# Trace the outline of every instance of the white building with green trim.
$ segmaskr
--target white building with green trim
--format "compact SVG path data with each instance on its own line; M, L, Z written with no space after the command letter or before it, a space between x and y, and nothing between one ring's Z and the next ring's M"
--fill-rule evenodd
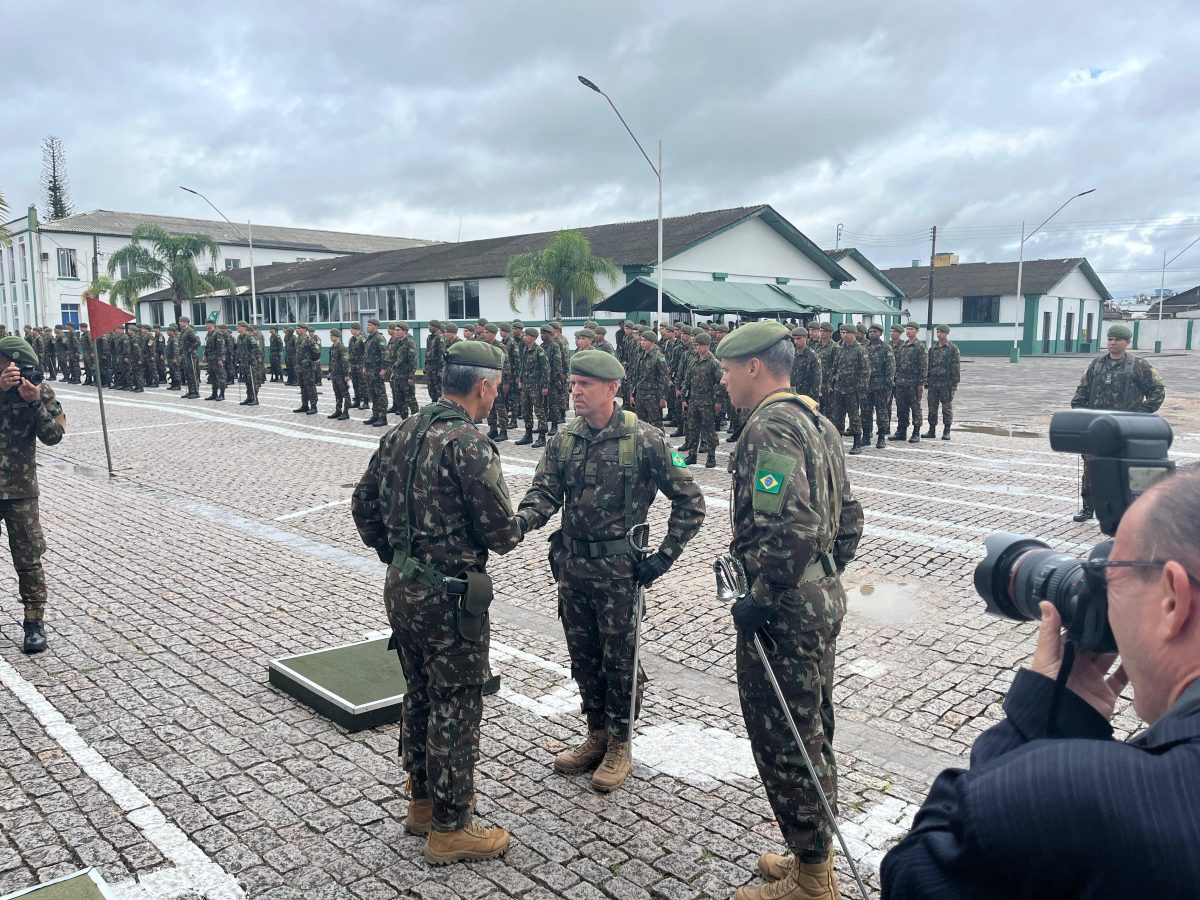
M1015 341L1021 355L1076 353L1095 353L1103 343L1103 308L1113 298L1085 257L1063 259L1025 260L1021 277L1021 299L1017 298L1018 262L964 263L933 268L933 323L951 326L951 338L965 355L1010 356ZM926 266L888 268L882 273L906 294L906 309L914 322L927 325L930 268Z

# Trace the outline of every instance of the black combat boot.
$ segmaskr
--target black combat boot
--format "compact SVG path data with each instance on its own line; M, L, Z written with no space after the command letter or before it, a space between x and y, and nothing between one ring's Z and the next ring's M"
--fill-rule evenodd
M546 443L546 432L539 430L537 440L532 444L532 448L536 449L537 448L545 447Z
M327 416L328 419L339 419L341 416L340 404L339 407L335 409L335 412Z
M508 433L506 428L501 428L498 432L498 436L494 440L498 443L502 442L506 442L509 440Z
M345 409L339 414L337 418L340 420L349 420L348 410Z
M209 396L204 398L204 400L209 401L218 399L217 396L217 390L214 386Z
M685 436L686 433L684 428L680 426L675 429L669 436L672 437L678 437Z
M373 427L385 427L389 424L386 416L381 416L376 419L372 422Z
M515 415L510 415L509 420L508 427L514 429L518 428L518 417Z
M867 447L870 445L873 434L871 430L864 429L861 440L863 446Z
M690 465L695 465L697 462L697 451L694 449L689 450L685 459L685 464Z
M218 401L225 401L225 390L221 389L218 394L218 395L215 399Z
M711 450L707 454L705 466L707 468L712 468L716 467L716 458L715 451Z
M1087 521L1093 518L1095 512L1090 507L1084 506L1073 516L1073 521L1080 523Z
M307 411L307 415L314 415L318 413L317 405L314 403Z
M560 424L556 422L551 424L548 434L550 435L554 435L558 433L558 424Z
M907 441L912 444L916 444L920 442L921 437L919 426L914 428L911 436Z
M527 428L524 436L513 443L518 446L523 445L531 445L533 442L532 429Z
M374 415L361 423L365 426L373 426L378 419L379 418Z
M943 427L941 439L945 441L950 441L950 426L947 425Z
M881 433L877 438L875 445L876 449L885 449L886 446L885 442L885 438Z
M898 428L896 432L887 438L888 440L893 442L906 440L907 434L907 427L903 428Z
M862 452L862 445L861 436L854 436L853 445L849 452L849 455L860 455Z
M922 436L927 439L936 437L936 423L931 421L927 430Z
M44 628L44 623L39 612L36 618L30 618L28 612L24 624L24 637L22 649L25 654L35 654L45 651L47 644Z

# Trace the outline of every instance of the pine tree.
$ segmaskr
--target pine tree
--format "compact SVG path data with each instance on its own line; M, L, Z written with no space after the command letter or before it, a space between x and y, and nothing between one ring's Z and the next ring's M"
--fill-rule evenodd
M65 151L62 141L55 136L47 136L43 142L43 158L42 185L45 192L45 213L47 221L55 221L71 215L74 207L70 199L69 184L66 172Z

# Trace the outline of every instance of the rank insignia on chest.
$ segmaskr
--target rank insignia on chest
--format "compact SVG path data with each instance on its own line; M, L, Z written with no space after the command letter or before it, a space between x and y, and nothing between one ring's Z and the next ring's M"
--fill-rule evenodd
M671 451L671 461L674 466L682 468L686 468L686 461L684 455L675 451Z
M760 469L757 471L755 479L755 490L761 492L772 494L778 494L783 484L783 476L779 473Z

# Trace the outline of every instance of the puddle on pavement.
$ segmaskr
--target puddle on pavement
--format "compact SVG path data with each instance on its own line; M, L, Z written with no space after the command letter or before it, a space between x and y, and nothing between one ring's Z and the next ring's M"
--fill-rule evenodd
M955 427L958 430L973 433L985 434L999 436L1029 438L1041 438L1043 433L1009 427L984 425L964 425Z
M876 621L888 624L902 624L917 621L920 611L916 600L917 586L882 583L856 585L847 591L847 596L849 609Z
M107 482L111 480L106 469L83 464L75 463L45 454L39 454L37 462L39 466L69 474Z

